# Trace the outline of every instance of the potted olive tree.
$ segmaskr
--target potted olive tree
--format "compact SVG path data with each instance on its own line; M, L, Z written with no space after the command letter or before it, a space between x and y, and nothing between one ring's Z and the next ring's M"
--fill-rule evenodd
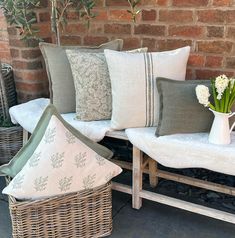
M3 10L7 20L10 25L14 25L17 29L18 28L23 40L33 39L40 40L39 33L38 35L39 30L35 24L37 21L34 10L36 8L40 8L41 0L0 0L0 6ZM51 26L52 32L55 34L56 42L60 46L60 34L67 22L67 15L69 8L73 7L79 15L81 19L83 19L86 23L89 28L91 18L92 20L96 16L92 11L95 6L95 0L50 0L51 12ZM133 21L135 22L136 18L140 11L137 8L138 3L139 5L140 0L125 0L129 3L130 9L126 11L131 15Z

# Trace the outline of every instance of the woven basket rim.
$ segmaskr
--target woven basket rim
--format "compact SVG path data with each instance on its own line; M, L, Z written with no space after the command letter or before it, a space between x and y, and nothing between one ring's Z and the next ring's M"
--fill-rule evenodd
M107 183L91 189L86 190L86 189L76 192L66 193L68 194L57 195L52 197L39 199L35 200L20 200L22 201L17 200L14 196L10 195L8 195L10 202L9 206L14 205L32 205L36 203L43 203L52 201L57 200L63 200L61 199L77 196L85 197L91 194L98 193L102 190L107 188L108 187L112 188L111 187L111 181L107 182ZM6 179L8 184L10 181L9 177Z

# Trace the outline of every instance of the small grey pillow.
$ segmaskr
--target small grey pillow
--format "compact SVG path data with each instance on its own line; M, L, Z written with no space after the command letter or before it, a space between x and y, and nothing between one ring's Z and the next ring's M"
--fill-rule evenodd
M210 88L210 80L199 80L177 81L164 78L157 78L157 87L159 94L160 100L159 105L159 120L158 125L156 131L156 135L160 136L181 133L192 133L207 132L210 130L213 120L213 114L209 110L199 103L196 96L195 89L197 85L202 84Z

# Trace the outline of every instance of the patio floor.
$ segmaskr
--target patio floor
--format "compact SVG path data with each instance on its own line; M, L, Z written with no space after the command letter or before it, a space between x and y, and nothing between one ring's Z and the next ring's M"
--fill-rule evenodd
M117 192L113 192L113 232L110 238L151 238L155 237L160 238L215 238L235 238L235 225L223 222L198 215L183 211L182 210L166 206L148 201L144 201L142 209L138 211L131 208L131 196ZM7 198L0 194L0 238L11 238L11 227L8 207ZM4 179L0 177L0 192L4 186Z

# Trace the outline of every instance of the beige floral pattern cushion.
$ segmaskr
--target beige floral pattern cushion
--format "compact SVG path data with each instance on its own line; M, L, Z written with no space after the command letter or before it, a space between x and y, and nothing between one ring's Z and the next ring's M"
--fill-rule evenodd
M73 50L66 50L67 55L70 62L72 72L74 80L75 89L76 95L76 113L77 119L85 121L111 119L112 106L111 83L110 81L108 69L105 57L103 53L79 53Z
M76 96L76 113L77 119L84 121L89 121L110 119L112 112L112 104L111 83L107 64L106 59L104 53L98 53L80 52L75 50L68 49L66 52L70 65L74 81ZM147 52L148 48L141 48L128 51L131 53Z
M38 146L23 168L13 179L10 183L3 191L3 193L11 195L18 199L30 199L34 200L39 199L46 198L87 189L91 189L104 184L111 180L115 176L122 172L121 168L108 160L101 156L85 144L69 131L57 117L53 115L51 118L47 128Z

